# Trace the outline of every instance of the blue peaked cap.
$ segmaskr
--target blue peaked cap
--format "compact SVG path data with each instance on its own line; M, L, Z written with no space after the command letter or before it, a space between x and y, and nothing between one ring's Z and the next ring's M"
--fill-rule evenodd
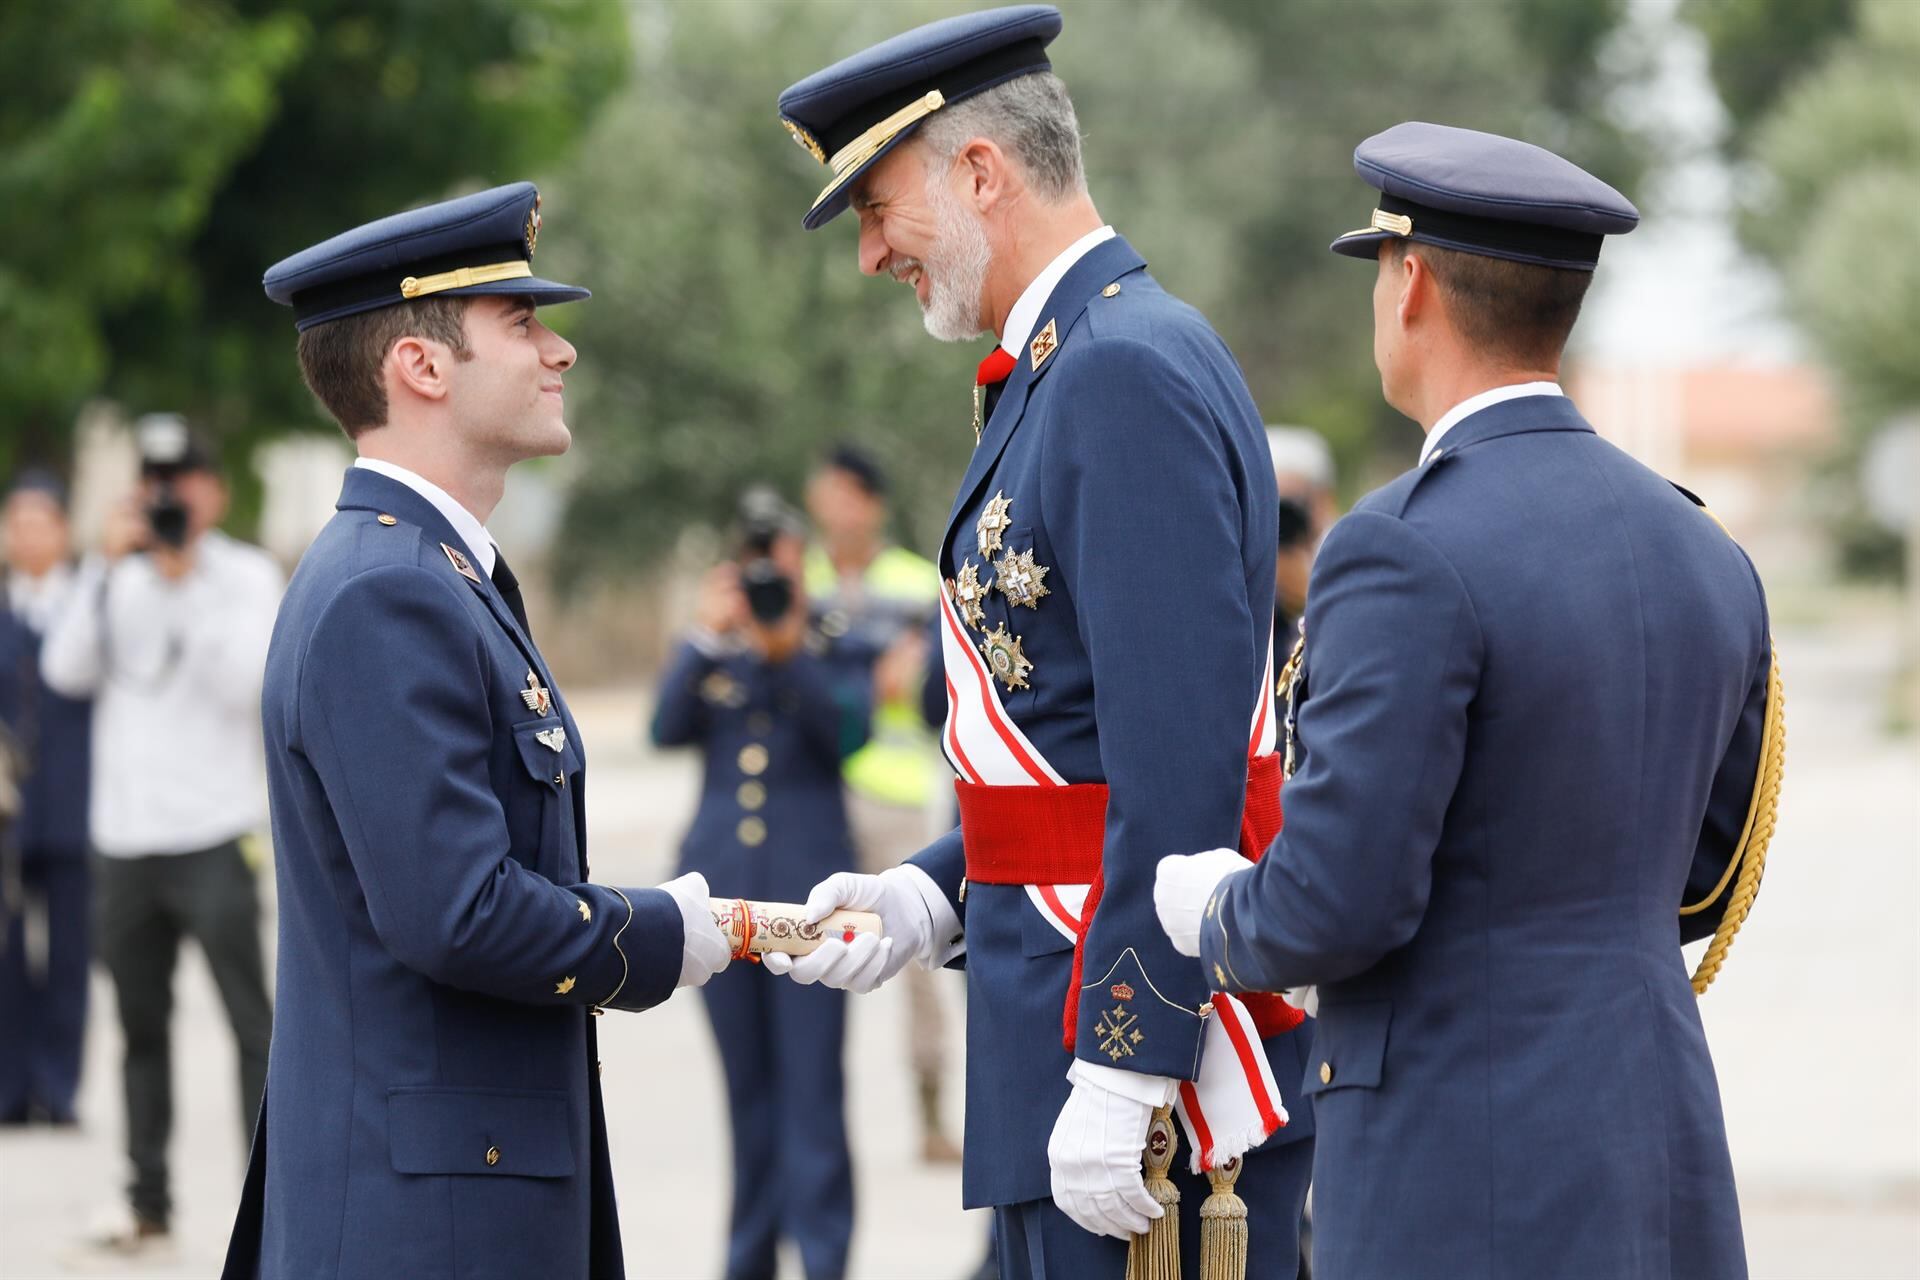
M1633 231L1639 220L1637 208L1614 188L1551 151L1499 135L1422 122L1406 122L1366 139L1353 152L1356 173L1382 193L1369 226L1337 237L1330 249L1346 256L1374 259L1382 242L1398 237L1475 254L1559 268L1593 270L1605 236Z
M800 146L834 173L805 216L802 224L811 231L848 208L848 189L864 172L906 138L933 112L1017 77L1051 70L1044 48L1061 32L1062 15L1051 5L1020 5L946 18L898 35L806 77L779 94L780 121Z
M589 298L589 290L536 277L530 266L541 227L540 197L534 183L522 181L396 214L342 233L278 262L264 274L263 287L270 300L293 308L298 329L428 296L525 295L541 305Z

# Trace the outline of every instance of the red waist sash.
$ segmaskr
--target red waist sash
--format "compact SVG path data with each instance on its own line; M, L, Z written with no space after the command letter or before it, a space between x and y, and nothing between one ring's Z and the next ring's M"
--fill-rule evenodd
M1053 786L989 786L958 779L955 784L960 810L967 878L970 883L1017 885L1089 884L1090 889L1081 914L1064 1014L1064 1044L1070 1052L1075 1038L1085 939L1105 883L1102 869L1108 787L1100 782ZM1280 757L1274 753L1249 759L1245 808L1242 815L1239 850L1249 861L1258 861L1282 828ZM1272 993L1241 994L1262 1038L1293 1030L1305 1015Z

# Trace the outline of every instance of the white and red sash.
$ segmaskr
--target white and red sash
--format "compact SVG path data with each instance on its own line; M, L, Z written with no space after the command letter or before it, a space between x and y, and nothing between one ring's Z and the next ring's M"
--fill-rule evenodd
M1288 1116L1250 1013L1238 997L1216 992L1205 1031L1198 1079L1181 1082L1174 1106L1188 1139L1195 1173L1244 1155L1288 1122ZM949 594L943 591L941 635L949 711L941 741L944 752L957 775L969 784L999 787L1063 787L1067 783L1013 721L1000 700L991 672L970 639ZM1040 916L1070 942L1082 938L1090 884L1029 884L1022 887ZM1256 704L1250 719L1248 759L1273 754L1277 739L1271 636Z

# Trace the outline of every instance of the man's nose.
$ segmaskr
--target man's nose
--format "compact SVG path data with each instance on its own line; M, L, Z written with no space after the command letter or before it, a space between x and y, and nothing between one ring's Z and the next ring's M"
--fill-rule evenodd
M548 366L560 371L564 371L572 367L577 358L577 350L570 342L549 330L549 337L551 348L548 352L545 362Z
M891 251L877 224L872 226L862 226L858 243L858 255L860 269L864 275L875 276L883 272L891 255Z

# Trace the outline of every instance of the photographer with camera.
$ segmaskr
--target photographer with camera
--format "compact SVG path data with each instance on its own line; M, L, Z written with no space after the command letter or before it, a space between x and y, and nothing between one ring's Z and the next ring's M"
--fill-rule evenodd
M40 663L49 686L65 696L94 698L90 837L95 855L97 951L113 980L125 1043L125 1088L131 1215L101 1226L89 1248L112 1257L149 1257L169 1253L171 1210L167 1150L172 1124L170 1023L173 973L182 938L198 942L222 999L238 1050L240 1132L250 1134L264 1084L272 1016L263 966L256 873L242 854L240 839L264 827L267 814L259 706L265 658L284 579L267 553L217 531L228 505L227 487L214 457L176 415L149 415L135 424L141 462L139 490L109 514L98 553L84 560L74 590L47 633Z
M679 873L702 872L717 893L774 901L801 902L816 882L853 864L840 766L867 738L871 687L867 664L810 626L802 576L805 526L773 493L756 489L742 499L736 555L707 574L691 626L661 683L650 735L657 746L698 746L705 762L699 806L682 846ZM809 1280L840 1277L845 1270L852 1228L852 1169L844 1116L844 992L776 980L758 965L735 964L701 989L723 1063L731 1119L734 1176L727 1277L773 1276L777 1242L784 1237L797 1244Z

